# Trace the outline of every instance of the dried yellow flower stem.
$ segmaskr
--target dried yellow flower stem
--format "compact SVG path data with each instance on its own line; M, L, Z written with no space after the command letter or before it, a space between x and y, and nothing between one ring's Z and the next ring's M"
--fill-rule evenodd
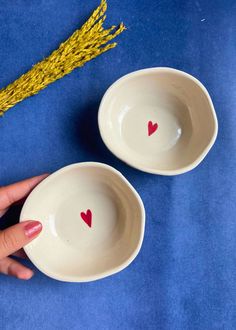
M0 116L9 109L21 101L28 97L38 93L41 90L45 88L51 83L59 79L68 74L76 68L82 66L87 62L110 49L115 47L116 43L107 44L111 40L121 33L125 28L122 22L119 27L113 26L109 29L103 29L103 23L106 19L105 12L107 8L106 0L102 0L100 6L96 9L88 20L80 29L75 31L66 41L61 44L57 50L53 51L51 55L37 64L30 70L12 83L0 90Z

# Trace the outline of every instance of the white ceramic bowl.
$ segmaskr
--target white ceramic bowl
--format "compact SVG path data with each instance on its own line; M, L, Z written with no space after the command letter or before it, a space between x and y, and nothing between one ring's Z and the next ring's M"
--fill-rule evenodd
M141 199L136 191L120 172L109 166L101 163L86 162L70 165L52 174L36 187L31 193L24 204L20 217L20 221L31 219L41 220L43 227L43 231L38 237L25 247L26 254L39 270L51 277L58 280L73 282L80 282L96 280L115 273L127 267L138 254L143 240L145 219L145 210Z
M135 168L155 174L174 175L186 172L197 166L204 158L214 143L217 135L218 126L215 111L210 97L205 87L194 77L184 72L169 68L151 68L134 72L124 76L117 81L107 90L100 104L98 120L101 137L108 148L119 158Z

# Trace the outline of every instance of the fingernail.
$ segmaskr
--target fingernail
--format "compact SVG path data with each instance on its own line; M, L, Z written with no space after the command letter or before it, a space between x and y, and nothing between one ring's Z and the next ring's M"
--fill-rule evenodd
M42 224L38 221L33 221L29 223L24 227L25 234L28 238L32 238L36 236L41 232L42 228Z
M18 271L17 276L18 279L27 280L31 278L32 278L32 277L34 274L32 270L28 269L24 270Z

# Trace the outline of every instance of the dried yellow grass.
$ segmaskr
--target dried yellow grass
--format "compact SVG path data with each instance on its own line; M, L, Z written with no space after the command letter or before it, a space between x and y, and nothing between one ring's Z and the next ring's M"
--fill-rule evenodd
M117 43L108 43L123 31L124 31L125 27L122 22L118 27L114 26L108 29L103 29L103 22L105 21L106 17L105 13L107 8L106 0L102 0L100 5L82 27L74 32L67 40L60 45L58 49L52 52L50 56L33 66L33 68L12 83L0 90L0 116L9 109L26 98L38 93L41 90L45 88L50 84L68 74L76 68L82 66L87 62L110 49L115 47Z

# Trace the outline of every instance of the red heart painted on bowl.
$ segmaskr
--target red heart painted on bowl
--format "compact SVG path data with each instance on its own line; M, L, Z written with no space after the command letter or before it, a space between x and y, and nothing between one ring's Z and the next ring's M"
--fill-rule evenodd
M80 213L81 217L86 224L91 228L92 224L92 213L90 209L89 209L85 212L87 213L83 212Z
M149 121L148 124L148 136L150 136L157 130L158 126L158 124L156 123L151 122L153 121Z

